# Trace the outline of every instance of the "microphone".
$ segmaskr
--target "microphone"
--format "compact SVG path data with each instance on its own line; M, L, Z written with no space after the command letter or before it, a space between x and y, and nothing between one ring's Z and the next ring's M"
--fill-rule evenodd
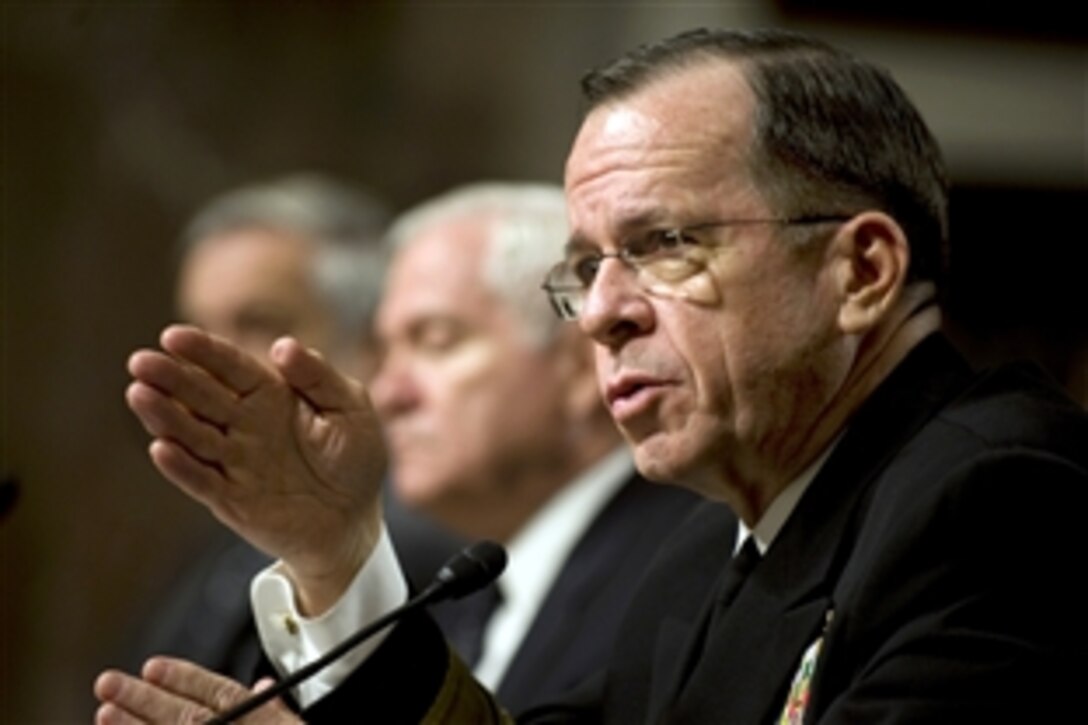
M207 725L225 725L257 708L315 674L373 635L391 625L408 613L446 599L459 599L486 586L497 578L505 568L507 560L506 552L499 544L489 541L481 541L467 547L449 559L437 573L432 581L420 594L361 629L316 660L303 667L266 689L248 698L229 710L207 721Z

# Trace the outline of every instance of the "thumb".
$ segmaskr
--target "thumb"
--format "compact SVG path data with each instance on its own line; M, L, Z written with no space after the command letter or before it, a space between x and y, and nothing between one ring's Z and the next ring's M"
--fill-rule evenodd
M265 690L274 685L276 681L270 677L263 677L254 684L251 691L253 695Z

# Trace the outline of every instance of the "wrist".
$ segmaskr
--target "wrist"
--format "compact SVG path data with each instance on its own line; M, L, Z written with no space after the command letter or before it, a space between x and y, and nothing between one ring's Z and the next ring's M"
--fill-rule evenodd
M295 592L296 604L299 614L311 618L321 616L341 599L358 573L371 557L381 535L382 523L379 516L375 525L356 526L351 535L322 549L319 553L283 559L284 572L291 582Z

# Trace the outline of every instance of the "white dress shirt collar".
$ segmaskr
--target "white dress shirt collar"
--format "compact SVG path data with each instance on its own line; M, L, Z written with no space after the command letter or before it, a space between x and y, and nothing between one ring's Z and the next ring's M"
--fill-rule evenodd
M739 551L749 535L753 536L760 554L765 554L795 509L799 501L838 443L841 436L833 440L831 444L774 499L754 528L749 529L742 520L739 523L734 553Z

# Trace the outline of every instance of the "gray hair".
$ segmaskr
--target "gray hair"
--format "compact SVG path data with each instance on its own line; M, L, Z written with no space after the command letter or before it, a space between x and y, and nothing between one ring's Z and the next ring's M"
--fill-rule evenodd
M407 211L395 221L388 235L390 249L402 248L428 228L438 223L471 217L489 218L489 237L484 258L480 263L480 273L483 282L523 324L521 328L531 344L544 345L554 339L561 325L540 287L547 272L562 257L568 234L566 207L561 186L541 183L481 182L455 188Z
M185 253L208 237L250 227L285 231L314 242L316 252L311 273L316 291L332 313L340 341L354 341L367 334L380 296L387 260L386 251L381 242L389 216L386 206L371 194L318 174L307 173L292 175L232 190L211 200L196 213L180 237L181 252Z

